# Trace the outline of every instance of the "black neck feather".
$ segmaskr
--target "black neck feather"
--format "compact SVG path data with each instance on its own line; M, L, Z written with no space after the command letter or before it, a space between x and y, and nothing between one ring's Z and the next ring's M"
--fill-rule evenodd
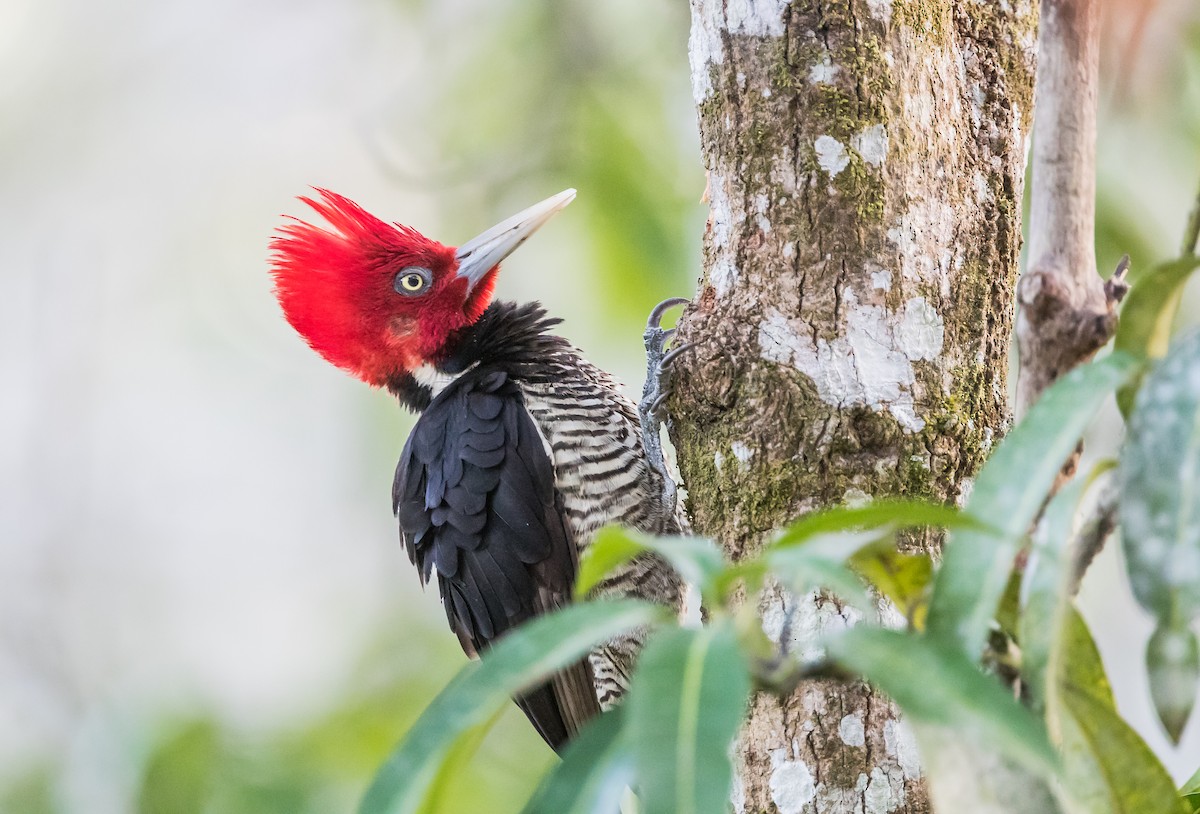
M546 332L561 322L558 318L549 317L540 303L493 302L476 323L454 332L447 341L442 357L434 365L438 372L456 376L476 366L485 366L502 369L519 380L533 372L549 358L570 350L566 340ZM418 412L428 408L433 396L432 389L408 373L387 382L387 388L409 409Z

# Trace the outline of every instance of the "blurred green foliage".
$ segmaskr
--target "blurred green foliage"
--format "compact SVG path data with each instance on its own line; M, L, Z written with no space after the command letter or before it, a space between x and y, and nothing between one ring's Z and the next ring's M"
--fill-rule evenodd
M1098 129L1096 233L1097 264L1102 276L1109 276L1125 253L1131 256L1130 280L1135 281L1150 268L1179 256L1179 234L1200 177L1200 55L1200 18L1193 15L1190 27L1179 34L1185 47L1168 55L1150 53L1152 44L1129 41L1130 32L1119 32L1132 63L1120 63L1113 52L1102 55L1102 82ZM1146 66L1139 86L1126 71Z
M15 814L53 814L56 810L54 803L54 792L55 774L54 767L48 762L26 770L0 791L0 812Z
M348 681L335 706L298 721L264 731L247 731L215 712L197 708L188 715L120 722L137 730L146 747L127 790L128 810L137 814L320 814L352 810L390 749L465 660L453 638L417 625L394 630L374 647ZM445 801L446 811L515 811L553 761L553 755L514 706L506 711L482 745L478 758L464 767ZM53 814L88 810L64 786L71 772L69 760L60 765L43 764L25 773L0 794L0 812L7 814Z
M420 80L425 101L420 128L413 128L410 100L395 112L397 126L391 129L398 155L433 155L419 174L400 170L399 182L445 189L457 232L468 234L562 187L576 187L580 194L570 211L572 222L584 225L571 259L585 267L563 270L567 278L598 281L578 315L606 333L639 337L646 312L663 298L692 291L700 269L699 236L707 209L700 203L706 180L700 163L687 57L688 6L680 3L650 4L621 0L600 4L578 0L535 2L503 0L446 13L434 4L416 4L415 19L430 46Z

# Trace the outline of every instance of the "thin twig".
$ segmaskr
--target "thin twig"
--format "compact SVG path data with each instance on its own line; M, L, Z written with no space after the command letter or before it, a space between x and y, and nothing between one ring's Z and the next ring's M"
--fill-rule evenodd
M1072 543L1073 560L1069 596L1077 595L1083 577L1092 563L1116 528L1118 523L1119 491L1111 481L1109 485L1102 489L1088 517L1080 527Z
M1190 213L1185 230L1181 251L1181 257L1187 257L1197 255L1197 249L1200 244L1200 193L1198 193L1197 198Z

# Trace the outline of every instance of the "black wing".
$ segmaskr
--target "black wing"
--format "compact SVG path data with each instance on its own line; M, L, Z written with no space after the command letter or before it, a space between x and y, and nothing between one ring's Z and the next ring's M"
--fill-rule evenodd
M450 625L469 654L474 655L512 627L569 601L577 564L577 548L565 520L551 460L516 384L501 369L466 372L444 390L421 415L402 453L393 488L393 503L408 554L426 584L436 570L439 589ZM580 663L516 700L546 741L557 749L598 710L587 662Z

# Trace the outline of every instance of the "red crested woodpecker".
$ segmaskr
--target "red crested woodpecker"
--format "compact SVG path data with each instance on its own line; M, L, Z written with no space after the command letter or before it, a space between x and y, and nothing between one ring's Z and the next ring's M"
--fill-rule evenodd
M402 225L383 222L343 196L318 189L319 199L301 198L330 225L326 229L296 220L280 228L272 243L275 292L287 320L322 357L371 385L386 388L419 417L401 454L393 488L393 504L404 545L424 584L435 578L449 623L468 655L475 656L512 627L569 602L580 556L600 527L614 523L653 533L678 533L687 526L662 459L659 430L664 372L674 353L662 353L671 333L657 327L663 309L683 301L670 300L652 314L646 335L651 375L639 410L622 394L610 376L586 361L566 340L549 332L560 321L548 317L540 305L491 302L500 262L574 198L569 189L518 214L454 249ZM516 700L545 740L557 750L591 717L617 700L626 687L643 635L636 631L597 647L587 658ZM603 594L641 597L680 609L683 585L664 563L653 557L637 559L597 588Z

